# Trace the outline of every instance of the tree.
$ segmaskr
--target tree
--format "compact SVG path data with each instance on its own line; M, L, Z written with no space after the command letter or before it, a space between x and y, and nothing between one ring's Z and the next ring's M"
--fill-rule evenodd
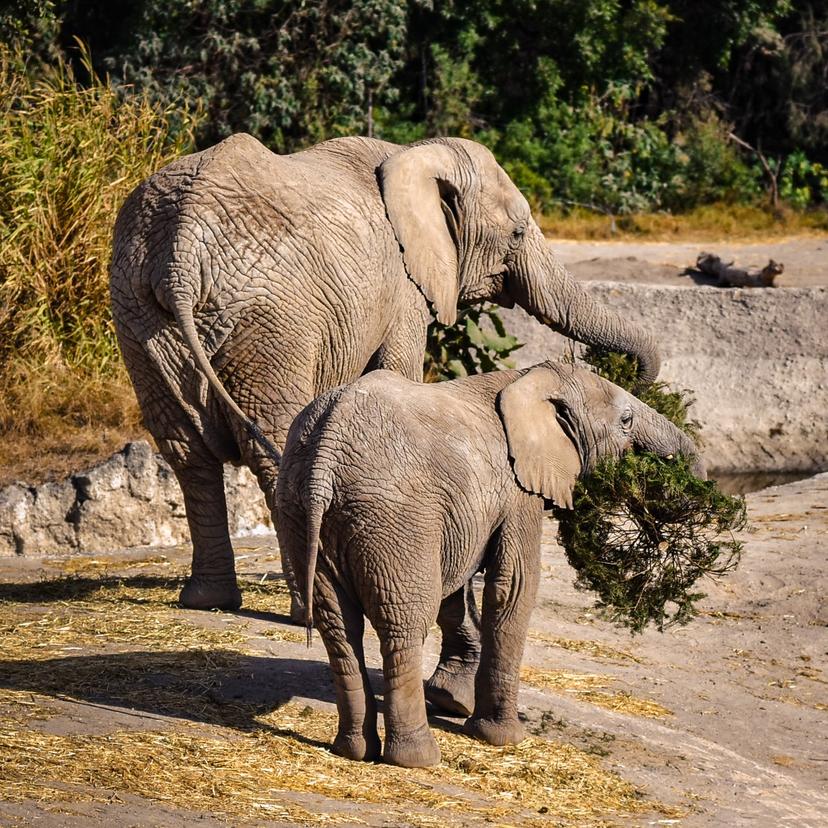
M116 82L133 84L161 102L201 106L204 115L196 138L202 148L236 131L247 131L277 151L287 152L332 136L366 132L369 104L394 101L396 90L389 82L401 65L406 34L406 3L402 0L321 0L312 4L298 0L204 0L196 5L188 0L170 0L164 3L147 0L126 6L131 9L109 42L102 35L113 16L111 3L98 0L68 11L63 21L64 35L79 34L90 42L98 65L106 68Z

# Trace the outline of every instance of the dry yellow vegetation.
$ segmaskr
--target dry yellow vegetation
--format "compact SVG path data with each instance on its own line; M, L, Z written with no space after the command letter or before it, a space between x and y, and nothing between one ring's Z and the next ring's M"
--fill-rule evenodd
M211 813L235 822L271 820L312 825L349 823L364 808L379 807L388 823L419 826L485 824L551 825L566 821L585 826L604 826L611 817L663 809L603 764L601 759L569 744L532 736L517 746L497 748L477 742L444 724L435 731L444 758L440 767L414 770L343 760L328 750L336 730L336 714L305 705L221 696L222 682L246 679L252 659L262 656L244 618L223 614L189 617L174 605L184 566L157 554L140 560L99 557L50 562L65 573L38 582L6 583L0 591L0 637L3 641L0 688L0 801L36 801L58 811L75 803L118 803L121 795L132 795L151 805ZM245 580L246 605L259 613L286 610L288 593L282 580ZM104 710L124 709L135 719L136 727L96 725L90 733L68 712L74 703L92 700ZM302 653L303 634L273 623L274 637L287 655ZM59 717L64 724L56 728L44 724Z

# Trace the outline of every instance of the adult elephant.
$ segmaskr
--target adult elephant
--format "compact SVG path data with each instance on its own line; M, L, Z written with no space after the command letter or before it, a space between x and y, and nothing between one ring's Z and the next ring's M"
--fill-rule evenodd
M517 303L542 322L577 340L635 354L645 380L657 376L658 358L652 337L596 303L576 284L553 254L531 216L528 203L485 147L463 139L440 139L404 146L363 138L336 139L287 157L273 154L251 136L238 134L207 150L174 161L141 184L123 205L116 223L111 278L112 309L119 341L147 426L180 482L193 545L192 573L181 593L180 602L191 608L238 608L241 604L228 528L222 470L225 461L249 465L273 510L280 448L295 415L319 393L381 367L420 381L430 306L445 325L455 322L458 303L492 300L507 307Z

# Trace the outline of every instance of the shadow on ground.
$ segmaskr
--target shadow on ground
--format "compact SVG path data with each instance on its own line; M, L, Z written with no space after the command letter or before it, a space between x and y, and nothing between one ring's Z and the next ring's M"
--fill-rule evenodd
M40 604L71 601L85 601L97 597L106 590L119 590L117 597L119 603L142 605L151 603L162 606L181 607L176 598L185 582L184 577L148 575L119 576L115 575L85 576L68 575L55 578L47 578L37 581L21 583L0 583L0 603L5 602ZM292 623L289 615L268 610L243 607L231 614L241 617L275 623ZM284 582L283 576L266 573L242 576L238 580L243 591L254 592L273 582ZM169 590L172 596L166 599L151 595L148 591L155 589ZM140 594L141 589L147 591L146 595Z
M335 691L327 662L268 656L247 655L224 649L154 653L146 651L66 657L38 660L0 660L0 688L36 693L78 703L118 708L226 727L246 732L259 730L275 735L288 736L310 745L328 748L327 743L309 739L296 732L273 726L263 718L297 697L335 703ZM450 732L460 732L460 722L430 710L429 719L432 725ZM369 677L375 690L382 687L382 671L369 668Z
M140 590L159 589L180 590L184 582L183 578L150 575L81 577L69 575L61 577L22 583L0 583L0 602L34 603L39 604L63 601L82 601L94 596L102 590L124 588ZM127 603L146 603L148 598L138 596L119 596L118 600ZM172 600L160 602L174 607L178 602Z
M41 660L0 661L0 688L31 692L77 702L126 708L151 714L222 726L244 731L263 730L279 735L288 735L308 743L301 735L276 728L260 719L298 696L334 703L335 695L327 664L320 661L246 655L229 650L218 649L213 651L184 651L157 653L144 651L56 658ZM324 743L308 742L320 746Z

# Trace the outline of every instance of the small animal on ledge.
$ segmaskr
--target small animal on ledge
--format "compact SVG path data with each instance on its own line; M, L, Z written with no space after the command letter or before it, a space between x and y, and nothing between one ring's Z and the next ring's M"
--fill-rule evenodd
M719 256L709 253L703 252L697 258L696 267L702 274L715 278L717 287L775 287L774 281L777 276L783 273L784 265L771 259L767 265L760 270L750 271L746 269L732 267L734 262L724 263Z

